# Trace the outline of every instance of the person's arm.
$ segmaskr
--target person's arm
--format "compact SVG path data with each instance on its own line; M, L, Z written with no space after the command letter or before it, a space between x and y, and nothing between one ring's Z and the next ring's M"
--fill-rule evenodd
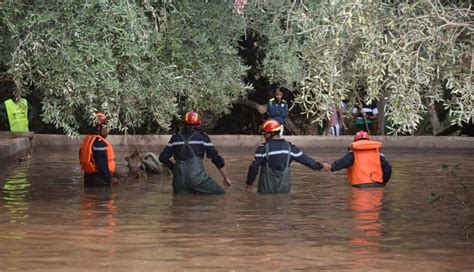
M354 162L354 155L352 151L349 151L349 152L339 159L335 161L331 164L331 171L336 171L352 166Z
M221 174L223 178L223 182L226 187L230 187L232 186L232 182L228 176L227 172L225 167L220 167L222 168L218 169Z
M392 168L390 164L386 159L384 155L384 154L381 153L380 156L381 165L383 174L383 183L385 184L390 180L392 172Z
M173 156L172 143L173 137L172 137L159 156L159 161L165 166L172 171L173 171L174 167L174 163L169 159Z
M318 170L319 171L323 169L323 164L311 158L302 152L299 148L292 144L290 145L291 149L291 158L304 165L314 170Z
M277 115L276 108L277 107L273 107L273 104L271 99L267 104L268 111L267 111L270 117L271 118L272 118Z
M104 142L100 140L96 140L92 146L93 156L96 168L98 172L97 174L103 177L106 182L109 183L111 182L112 176L110 171L108 167L107 146Z
M226 187L230 187L232 184L232 182L227 173L227 171L225 167L225 162L222 156L220 156L217 150L207 135L204 135L203 145L204 143L204 145L207 158L211 159L212 163L214 164L221 174L223 178L223 182Z
M354 118L358 117L360 109L358 106L354 106L352 109L351 113L353 117Z
M367 116L370 117L370 119L375 121L377 119L379 112L377 107L373 108L372 111L373 115L371 116Z
M246 187L247 189L252 186L257 176L260 167L264 160L264 158L263 154L265 154L264 147L265 146L259 146L256 151L255 154L254 160L250 165L248 169L248 172L246 182Z
M222 156L220 156L217 150L207 135L203 134L203 143L207 158L211 159L212 163L216 166L217 169L221 169L225 166L225 162Z

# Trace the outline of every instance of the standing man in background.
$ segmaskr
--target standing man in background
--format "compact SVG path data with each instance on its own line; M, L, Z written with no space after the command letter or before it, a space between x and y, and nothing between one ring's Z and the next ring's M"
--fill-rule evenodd
M280 136L280 137L283 136L284 132L285 119L288 115L289 111L287 102L283 99L283 92L281 89L277 88L274 93L274 97L269 100L268 105L268 112L270 116L270 119L273 119L277 121L281 125Z
M12 95L12 97L0 104L0 120L7 125L6 127L12 132L29 132L29 123L33 117L33 112L29 103L25 98L16 97Z

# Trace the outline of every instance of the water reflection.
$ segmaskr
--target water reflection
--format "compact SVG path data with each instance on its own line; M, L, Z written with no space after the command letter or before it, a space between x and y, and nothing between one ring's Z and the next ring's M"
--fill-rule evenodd
M7 213L9 217L9 222L15 224L25 224L26 220L29 217L28 212L29 208L29 204L26 198L29 191L31 185L27 178L27 169L23 168L18 168L13 174L8 177L2 187L3 191L3 198L4 202L3 207L7 209Z
M384 188L361 189L355 188L351 188L351 209L355 212L354 216L355 226L355 236L350 240L350 244L355 248L351 252L357 261L357 265L366 264L373 264L378 262L377 258L380 248L380 240L382 225L380 218L380 212L382 205L382 201L384 194Z
M115 256L115 248L109 245L105 245L108 241L117 231L117 224L116 220L118 211L116 204L116 194L109 188L104 188L98 187L96 188L85 188L80 200L82 234L84 243L85 253L83 254L90 256L96 256L102 251L105 256ZM99 249L104 245L104 251Z

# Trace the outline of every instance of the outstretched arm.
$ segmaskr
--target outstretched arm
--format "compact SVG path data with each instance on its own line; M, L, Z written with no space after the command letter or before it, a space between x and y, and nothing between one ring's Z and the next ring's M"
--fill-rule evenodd
M314 170L322 170L323 168L323 164L311 158L305 154L297 147L291 144L291 157L298 162Z
M348 151L344 156L339 159L335 161L331 164L331 171L337 171L351 166L354 162L354 155L352 151Z

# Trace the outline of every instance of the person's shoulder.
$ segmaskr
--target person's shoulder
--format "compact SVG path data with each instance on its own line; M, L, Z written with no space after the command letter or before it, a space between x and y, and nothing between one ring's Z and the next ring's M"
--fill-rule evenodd
M259 152L265 149L265 145L268 143L265 142L263 143L258 144L257 149L256 147L256 152Z
M294 148L299 149L296 145L289 141L286 141L291 148Z
M282 99L281 101L282 103L286 103L288 102L284 99Z

